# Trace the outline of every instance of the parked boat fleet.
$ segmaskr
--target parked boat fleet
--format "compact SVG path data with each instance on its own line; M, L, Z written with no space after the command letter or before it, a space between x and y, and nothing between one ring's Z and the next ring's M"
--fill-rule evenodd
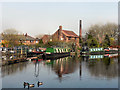
M26 54L27 58L27 60L33 59L37 59L35 58L40 57L44 59L48 59L49 57L49 59L62 57L67 56L71 55L70 54L70 49L68 48L25 48L27 49L23 48L20 48L19 54L23 55L21 54L23 54L23 49L25 54L26 52L27 56ZM12 49L6 48L2 48L1 51L1 52L5 54L2 54L2 58L3 60L7 60L9 58L5 55L10 54L12 55L9 57L10 60L15 57L17 56L15 55L18 55L18 51L17 50L19 49ZM16 52L17 54L15 54Z
M54 59L62 57L70 56L71 50L70 48L26 48L27 58L27 60L37 59L39 57L47 60L48 59ZM88 56L92 59L97 58L102 58L108 56L106 57L111 57L118 56L118 48L87 48L83 47L80 53L82 57L83 56L90 55ZM8 52L12 54L16 53L17 51L15 49L3 48L1 49L0 49L2 53L4 53ZM8 56L3 55L2 54L2 59L5 60L9 59L6 57ZM13 55L8 58L12 59L14 57ZM22 48L18 48L21 49L23 52L23 49ZM94 55L94 54L98 54L99 55ZM21 51L20 52L21 54Z

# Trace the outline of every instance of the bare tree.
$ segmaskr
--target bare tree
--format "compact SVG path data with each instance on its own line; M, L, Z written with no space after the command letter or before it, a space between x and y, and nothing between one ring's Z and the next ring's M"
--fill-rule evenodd
M110 38L112 38L117 41L118 31L118 25L114 23L108 23L103 25L101 24L97 24L90 26L89 30L88 28L88 33L98 40L100 44L101 43L102 43L105 38L106 33Z
M19 44L19 40L18 31L14 29L7 29L3 31L2 35L4 42L2 42L6 45L4 46L13 47Z
M44 35L45 34L39 34L34 37L41 39Z

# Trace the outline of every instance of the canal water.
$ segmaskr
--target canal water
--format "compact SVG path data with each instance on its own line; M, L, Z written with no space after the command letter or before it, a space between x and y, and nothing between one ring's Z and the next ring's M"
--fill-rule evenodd
M24 88L23 83L26 82L27 82L31 84L35 84L35 87L33 88L118 88L118 57L116 57L112 58L99 56L100 57L93 56L92 58L84 56L85 57L79 57L72 56L68 57L62 58L55 60L46 60L38 59L38 61L33 61L23 62L15 64L4 66L1 69L2 87L3 88ZM37 84L38 81L43 82L43 85L42 85L38 87Z

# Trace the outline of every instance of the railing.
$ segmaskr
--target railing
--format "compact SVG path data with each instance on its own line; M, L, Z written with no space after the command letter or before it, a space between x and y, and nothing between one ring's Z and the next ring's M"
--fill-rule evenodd
M2 65L6 65L7 64L19 62L24 61L26 61L27 55L27 50L22 48L21 49L17 49L6 51L1 51L2 57Z

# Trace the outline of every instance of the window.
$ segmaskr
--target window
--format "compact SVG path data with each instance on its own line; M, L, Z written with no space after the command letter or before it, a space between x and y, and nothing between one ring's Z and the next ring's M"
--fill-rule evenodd
M34 41L30 40L30 44L31 43Z
M38 43L38 41L35 42Z
M75 39L76 40L77 40L76 36Z
M63 38L60 39L63 40Z
M52 41L52 39L49 40Z
M68 40L71 40L71 37L68 37Z

